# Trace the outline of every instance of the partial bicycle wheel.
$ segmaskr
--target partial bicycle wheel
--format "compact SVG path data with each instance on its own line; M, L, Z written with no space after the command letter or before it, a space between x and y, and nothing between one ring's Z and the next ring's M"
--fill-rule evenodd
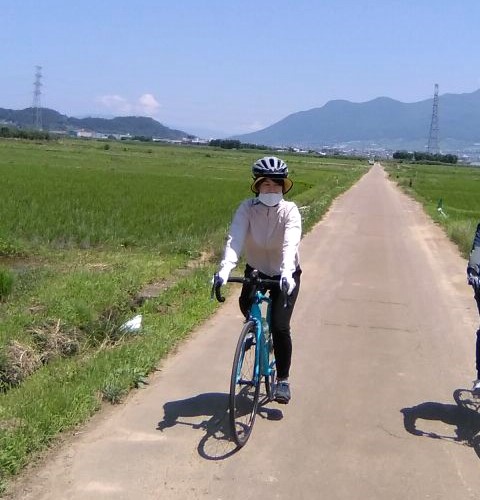
M245 444L250 436L253 426L258 406L260 385L259 380L255 381L254 377L256 352L257 349L255 331L255 321L248 321L243 328L238 341L233 363L231 376L229 406L229 413L232 432L233 437L237 445L241 447Z

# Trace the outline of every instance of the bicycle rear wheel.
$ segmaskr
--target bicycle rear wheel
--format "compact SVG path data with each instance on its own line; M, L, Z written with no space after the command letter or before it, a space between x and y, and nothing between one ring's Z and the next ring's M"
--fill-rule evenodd
M248 321L244 326L241 332L237 345L233 362L230 386L229 409L229 414L232 433L234 439L237 445L241 447L245 444L250 436L256 416L258 406L260 386L260 379L255 380L255 362L257 346L256 341L256 327L254 321Z

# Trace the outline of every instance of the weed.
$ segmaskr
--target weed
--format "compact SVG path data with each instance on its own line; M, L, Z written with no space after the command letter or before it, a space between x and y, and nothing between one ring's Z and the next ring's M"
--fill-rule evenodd
M113 381L110 381L105 384L102 389L102 400L107 401L113 405L121 403L123 398L126 394L126 390Z
M17 341L11 341L8 345L4 346L0 355L0 389L5 390L11 387L17 386L30 375L41 366L41 358L32 347L22 344Z
M4 257L23 256L24 252L18 244L7 240L0 237L0 257Z
M29 330L37 347L42 363L46 363L57 357L63 357L72 356L78 353L80 349L79 336L78 328L69 328L59 320L54 321L50 320L45 322L39 326L33 327Z
M14 277L13 273L9 270L5 268L0 267L0 302L5 300L11 293L13 289L14 281Z
M466 256L470 252L477 222L471 219L463 219L461 220L445 221L447 233L453 242L454 241L460 249L462 254Z
M121 385L118 381L112 379L107 381L101 389L102 399L111 403L112 404L119 404L122 400L125 395L126 395L127 389Z

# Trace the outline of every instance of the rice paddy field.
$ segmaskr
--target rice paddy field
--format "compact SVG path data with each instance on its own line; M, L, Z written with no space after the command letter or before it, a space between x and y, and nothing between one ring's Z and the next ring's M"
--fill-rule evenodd
M266 152L161 145L154 143L103 142L74 140L35 142L7 139L0 142L0 487L63 432L81 424L106 401L118 404L131 388L141 388L160 360L216 309L216 304L209 299L210 279L219 261L230 220L239 202L250 195L250 164ZM348 188L367 171L367 161L283 154L295 184L289 197L300 206L306 232L321 218L334 198ZM120 327L127 319L142 314L142 329L131 333Z
M416 165L392 163L387 166L390 177L394 180L407 192L413 196L423 204L428 214L438 223L443 226L449 237L457 244L462 255L468 257L477 225L480 221L480 167L432 165Z

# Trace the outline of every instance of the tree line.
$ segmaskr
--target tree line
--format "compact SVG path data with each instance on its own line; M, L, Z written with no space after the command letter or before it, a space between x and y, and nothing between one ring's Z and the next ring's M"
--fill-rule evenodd
M416 152L400 151L396 151L393 155L393 159L405 160L415 162L434 162L454 164L458 163L458 156L451 154L435 154L424 152Z
M241 141L232 139L214 139L209 141L209 146L215 147L219 147L225 149L260 149L265 150L272 149L267 146L248 143L242 143Z
M0 127L0 137L7 138L17 138L33 140L50 140L51 136L49 132L40 130L26 129L22 129L9 127L3 126L5 127Z

